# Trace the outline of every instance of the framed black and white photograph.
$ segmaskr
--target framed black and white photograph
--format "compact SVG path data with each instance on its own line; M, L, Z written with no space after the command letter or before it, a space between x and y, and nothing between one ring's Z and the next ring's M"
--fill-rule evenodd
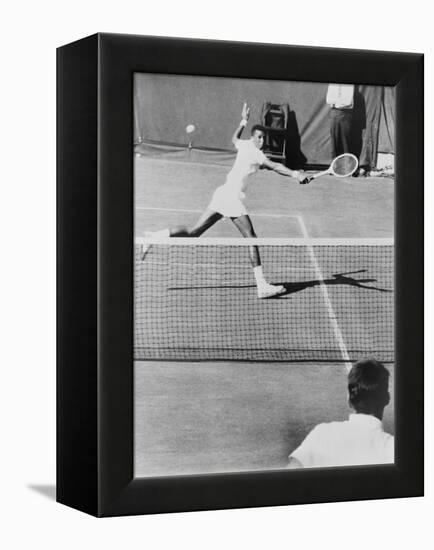
M105 516L415 496L423 493L423 302L421 289L423 241L423 57L417 54L330 49L100 34L58 49L58 501L98 516Z
M316 430L334 429L330 441L318 442L318 458L309 457L309 467L393 463L394 283L394 181L395 95L392 87L138 73L134 75L135 288L134 305L135 410L135 468L138 475L179 475L277 469L286 468L289 457L316 424L329 423ZM384 385L383 407L389 394L385 378L390 371L391 397L384 422L388 433L378 434L382 422L373 414L351 415L350 422L366 422L366 431L354 426L355 440L366 438L369 449L346 441L340 430L354 432L348 423L329 425L348 411L346 375L354 362L372 359L356 377L354 391L365 392L376 369ZM338 173L322 173L331 165ZM361 397L360 409L368 406Z

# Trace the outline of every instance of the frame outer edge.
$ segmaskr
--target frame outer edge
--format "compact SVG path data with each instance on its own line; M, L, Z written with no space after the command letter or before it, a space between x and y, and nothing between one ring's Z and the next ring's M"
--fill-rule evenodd
M96 213L97 207L96 184L97 160L97 96L96 92L97 76L97 39L94 35L57 49L57 165L56 169L57 189L57 360L56 373L57 410L56 443L57 465L56 479L57 483L56 501L93 515L98 515L97 496L98 489L97 440L97 362L96 244Z
M379 477L369 468L351 470L303 472L300 476L277 472L142 479L132 477L133 448L131 419L133 410L132 341L131 327L132 279L132 167L131 140L132 113L131 74L135 71L183 74L210 74L251 78L300 79L318 81L338 75L344 81L351 81L358 70L360 79L371 75L369 84L399 85L406 104L420 97L420 73L413 67L419 63L420 55L249 44L102 34L99 38L100 73L99 78L99 170L100 186L98 203L99 221L99 324L98 431L98 515L105 516L230 508L415 496L422 494L423 476L420 444L423 437L423 421L413 436L413 457L406 449L397 466L385 470L375 469ZM420 276L422 244L411 239L423 232L423 224L418 216L423 199L418 188L412 197L407 184L413 177L406 167L402 175L402 194L398 207L401 216L405 212L406 228L414 229L413 237L402 234L403 251L411 251L416 273ZM421 418L422 406L411 407L412 396L423 389L423 374L419 368L423 353L409 354L408 338L404 338L401 347L405 363L412 357L418 366L415 380L409 373L400 380L403 400L404 411L409 414L399 428L406 438ZM419 318L413 324L416 343L421 343L421 305L414 304L419 298L407 289L403 306ZM404 123L417 134L416 146L410 149L408 159L420 158L422 107L414 119ZM242 61L256 54L260 69ZM287 58L298 63L293 68L282 67L281 60ZM399 283L414 284L414 274L407 273ZM417 210L407 218L406 202ZM409 135L403 135L401 147L409 146ZM415 381L414 391L408 392L408 379ZM316 60L315 65L306 69L304 60ZM411 321L403 324L399 330L410 329ZM413 176L420 184L421 168Z
M397 321L396 342L397 360L396 369L396 411L396 428L397 436L396 446L398 467L411 495L420 496L424 495L424 290L424 184L424 56L415 54L410 65L403 75L397 86L397 110L396 127L397 131L396 182L397 187L396 214L396 283L398 300L396 310Z

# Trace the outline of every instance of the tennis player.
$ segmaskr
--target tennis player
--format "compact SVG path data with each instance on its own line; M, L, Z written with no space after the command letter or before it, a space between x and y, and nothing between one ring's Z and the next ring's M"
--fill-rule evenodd
M269 160L262 151L265 135L265 129L258 124L252 127L250 139L240 139L242 133L248 122L250 110L245 102L242 111L242 119L232 137L232 141L237 151L235 162L227 176L225 183L216 189L208 206L194 226L190 228L182 227L149 233L145 233L145 237L199 237L223 217L231 219L242 235L247 238L257 238L252 222L243 201L250 177L261 167L265 167L283 175L303 180L301 173ZM286 289L280 285L274 285L267 283L263 271L259 251L256 245L249 247L250 260L253 268L259 298L267 298L283 293ZM145 248L142 254L146 254Z

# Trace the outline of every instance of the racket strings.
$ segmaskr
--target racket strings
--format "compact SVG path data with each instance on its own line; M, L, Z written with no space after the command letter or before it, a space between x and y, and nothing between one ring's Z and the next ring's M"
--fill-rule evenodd
M358 160L354 155L350 154L344 154L336 158L335 158L331 166L331 170L335 175L343 177L352 175L357 168L358 164Z

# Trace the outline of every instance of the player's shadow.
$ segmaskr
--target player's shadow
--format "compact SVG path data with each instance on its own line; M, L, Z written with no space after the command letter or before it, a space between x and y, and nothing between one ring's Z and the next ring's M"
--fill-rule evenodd
M284 292L270 299L278 299L313 287L325 285L327 286L340 285L345 285L380 292L385 292L387 293L394 292L390 289L386 289L375 286L367 286L368 283L374 283L378 280L373 278L357 279L348 275L366 273L367 269L362 269L357 271L335 274L329 278L297 282L283 282L271 281L275 284L281 285L285 288ZM248 288L256 288L256 284L247 284L245 285L230 285L196 286L170 287L168 289L169 291L192 290L218 290Z
M358 279L348 276L353 274L366 273L367 269L362 269L357 271L335 274L334 274L329 278L298 282L282 282L278 283L285 287L285 292L279 295L278 297L283 297L286 295L290 295L313 287L325 285L327 286L340 285L344 285L381 292L394 292L391 290L382 288L375 286L368 286L368 283L374 283L378 281L374 278Z

